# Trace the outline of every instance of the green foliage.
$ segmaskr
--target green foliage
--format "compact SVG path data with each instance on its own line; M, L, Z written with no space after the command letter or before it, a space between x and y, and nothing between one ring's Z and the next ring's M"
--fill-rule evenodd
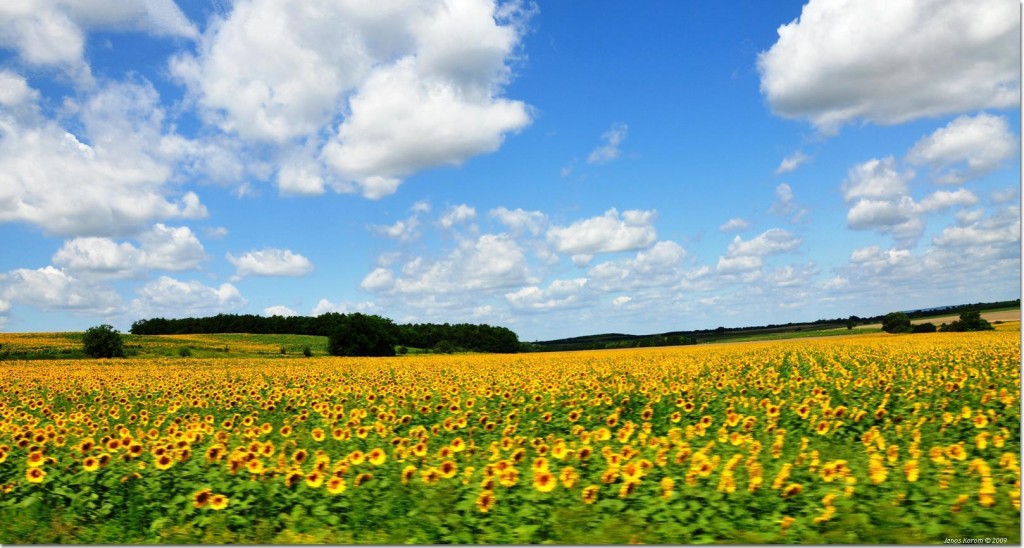
M124 346L120 333L111 326L104 324L87 329L83 337L83 348L86 355L95 358L101 358L124 357Z
M951 324L943 324L939 330L945 332L958 332L977 331L994 330L994 327L986 320L981 317L979 311L968 311L960 314L960 319L952 322Z
M403 355L408 354L409 350L406 346L402 345L397 348L397 354L399 355Z
M888 333L906 333L911 331L911 324L909 316L903 312L893 312L886 315L882 321L882 330Z
M446 340L442 340L433 345L433 351L437 353L450 354L456 352L457 350L456 346L450 341Z
M183 347L179 349L178 355L181 357L190 357L193 355L192 354L191 350L187 347Z
M914 333L933 333L937 331L937 328L934 323L928 322L924 322L926 323L918 324L913 326L911 332Z
M328 353L337 356L395 356L394 346L395 342L394 325L391 321L385 318L357 313L346 315L339 315L333 331L328 337Z
M311 357L312 355L312 351L311 349L308 345L303 347L303 355L306 357Z

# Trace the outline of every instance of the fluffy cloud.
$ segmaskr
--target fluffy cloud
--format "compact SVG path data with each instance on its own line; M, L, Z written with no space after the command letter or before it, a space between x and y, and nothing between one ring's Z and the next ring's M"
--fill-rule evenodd
M976 249L986 246L997 246L1003 248L1003 252L1012 252L1014 247L1019 246L1021 235L1019 208L1015 207L1009 207L988 218L983 218L976 216L961 218L961 224L947 227L937 236L933 239L933 243L937 246L956 248L966 247Z
M795 170L800 166L809 161L811 157L798 150L792 154L784 158L774 173L777 175L787 173Z
M175 195L170 185L176 165L184 159L180 145L184 140L176 135L163 133L163 113L155 90L148 84L112 84L89 96L83 105L75 105L83 137L79 138L53 120L43 118L37 113L0 111L0 222L25 222L38 226L47 234L66 236L112 236L132 233L155 220L182 218L194 219L206 216L206 210L194 192Z
M851 206L847 214L847 227L856 230L873 230L893 236L900 247L911 247L917 242L924 230L926 214L959 206L970 206L978 202L978 197L964 188L953 191L937 191L918 201L909 195L909 182L915 177L912 171L900 172L895 160L891 156L881 160L873 159L852 167L842 186L843 197Z
M842 186L843 198L848 202L859 198L878 199L885 199L894 198L907 193L908 189L908 184L915 174L911 172L899 173L894 157L890 156L883 159L872 159L857 165L850 169L847 177Z
M687 255L685 250L673 241L660 241L649 248L638 252L634 258L617 261L608 261L597 265L588 272L592 287L605 291L621 291L647 287L668 287L677 282L682 274L680 267L682 261Z
M786 217L790 217L790 222L798 223L810 212L795 201L795 196L790 186L785 183L781 183L775 188L776 200L769 209L770 213Z
M404 264L400 276L395 277L392 290L402 294L434 294L457 293L467 291L486 291L526 284L528 280L528 270L525 252L512 238L503 234L484 234L475 239L462 240L457 248L440 261L430 263L418 257ZM385 274L376 270L366 279L375 280L385 280Z
M809 119L820 131L831 132L858 118L882 124L898 123L917 118L988 108L1014 107L1020 102L1019 3L1009 0L892 3L886 0L812 0L805 5L799 19L778 28L779 40L758 58L762 91L774 112L784 117Z
M63 310L89 314L110 315L120 307L122 300L113 290L75 277L63 270L50 266L35 270L27 269L18 269L0 275L0 300L28 305L47 310Z
M469 221L476 218L476 209L465 204L451 207L440 219L439 223L443 228L448 229L459 223Z
M490 211L489 215L496 219L510 229L514 234L518 235L527 232L534 236L538 236L547 224L547 218L545 214L539 211L526 211L520 208L514 210L510 210L504 207L500 207Z
M566 227L556 226L549 228L546 234L548 241L558 252L573 255L585 255L606 252L613 252L640 249L651 245L657 237L653 224L656 215L655 211L626 210L620 215L616 208L610 208L603 215L577 221Z
M280 316L285 317L296 316L297 312L290 308L286 306L282 305L274 305L276 306L271 306L264 309L263 312L265 316Z
M517 132L532 121L527 105L500 96L511 75L509 63L518 48L529 14L513 5L498 5L487 0L414 2L403 1L381 5L319 1L305 3L299 8L280 0L239 1L229 15L211 21L195 55L181 55L172 60L171 72L187 86L207 121L244 140L275 144L284 150L297 146L315 151L300 161L291 161L277 174L281 192L319 194L327 184L339 192L357 192L374 199L393 193L403 178L427 167L460 164L473 156L497 150L507 134Z
M590 164L602 164L607 163L618 158L621 154L620 145L626 139L628 132L628 126L625 124L614 124L611 128L602 135L602 145L594 149L588 156L586 161Z
M505 297L507 301L514 309L524 311L543 311L555 309L562 309L581 305L585 303L584 294L587 284L587 278L577 278L569 280L555 280L545 289L535 286L528 286L513 292L506 293Z
M749 222L741 218L733 218L722 224L719 228L720 231L724 232L744 230L750 226Z
M926 165L934 171L936 182L943 184L959 184L984 176L1001 166L1017 154L1018 146L1005 118L986 114L980 114L973 117L961 116L916 143L907 155L907 162L916 165Z
M117 243L107 238L87 237L68 240L52 257L53 263L73 271L95 276L124 277L137 275L148 269L179 271L198 268L206 256L203 246L188 227L169 227L158 223L149 231L138 236L139 248L127 242Z
M378 267L369 273L361 282L360 287L369 291L374 292L390 290L394 286L395 280L392 271L386 268Z
M8 70L0 70L0 105L9 108L28 103L34 104L38 99L39 93L30 87L24 77Z
M31 64L44 65L70 65L84 68L82 57L85 44L85 31L94 29L143 31L153 35L192 38L197 35L196 29L181 12L172 0L107 0L87 3L58 0L31 0L4 4L0 9L0 46L11 47L17 50L21 59Z
M201 315L238 309L246 305L247 301L242 296L236 287L229 283L225 283L216 288L206 286L197 281L184 282L167 276L162 276L138 289L139 298L132 301L132 309L141 315Z
M766 231L750 240L743 240L740 236L736 236L728 248L727 257L761 257L789 252L794 250L801 244L801 239L786 230L774 228Z
M262 250L248 252L238 257L229 253L225 256L236 268L235 278L251 276L304 276L313 270L313 264L305 257L286 249L267 248Z

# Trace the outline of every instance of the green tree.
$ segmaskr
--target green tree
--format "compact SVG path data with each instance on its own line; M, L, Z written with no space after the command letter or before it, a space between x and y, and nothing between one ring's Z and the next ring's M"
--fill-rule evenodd
M395 326L391 321L384 318L356 313L339 317L333 331L328 337L328 353L337 356L395 356Z
M101 358L124 357L124 351L123 342L120 334L110 325L104 324L87 329L83 337L83 342L84 352L89 356L95 358Z
M932 333L937 331L937 327L933 323L929 322L925 322L925 323L914 325L911 332L914 333Z
M437 353L449 354L454 352L457 350L454 344L450 341L445 339L440 341L433 346L433 351Z
M968 311L960 314L960 319L952 322L948 325L944 324L939 330L941 331L958 332L973 331L994 330L994 327L986 320L981 317L979 311Z
M886 315L882 321L882 330L888 333L906 333L911 331L911 324L909 316L905 313L901 312L893 312Z

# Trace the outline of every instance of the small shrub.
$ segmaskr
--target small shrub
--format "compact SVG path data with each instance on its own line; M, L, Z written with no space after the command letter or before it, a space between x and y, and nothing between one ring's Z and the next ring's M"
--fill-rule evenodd
M303 352L302 352L305 357L310 357L312 356L312 352L310 347L306 345L303 349Z
M893 312L886 315L882 321L882 330L888 333L905 333L910 332L912 328L909 316L905 313L901 312Z
M403 355L407 354L409 350L406 346L402 345L397 348L397 354L402 355Z
M911 333L933 333L937 331L937 327L931 322L928 322L920 324L914 325L911 330Z
M183 347L181 348L180 348L178 353L180 357L190 357L193 355L192 354L191 350L187 347Z
M287 349L285 346L281 346L280 349L280 354L285 355L287 354Z
M105 324L87 329L83 337L83 342L84 352L89 356L95 358L101 358L124 357L124 351L123 342L120 334L110 325Z

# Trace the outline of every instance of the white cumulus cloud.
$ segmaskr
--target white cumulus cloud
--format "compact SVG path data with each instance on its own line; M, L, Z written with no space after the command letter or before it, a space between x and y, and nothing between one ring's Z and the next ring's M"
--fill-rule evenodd
M278 316L285 317L296 316L297 312L290 308L286 306L282 305L275 305L263 309L264 316Z
M132 300L132 310L144 316L161 315L202 315L239 309L247 304L247 300L243 298L237 288L228 282L216 287L209 287L196 280L185 282L166 276L161 276L138 289L139 298Z
M990 108L1012 107L1020 103L1020 31L1019 2L1008 0L953 0L941 2L892 2L888 0L811 0L804 6L800 18L778 28L778 41L758 58L762 91L774 113L785 117L809 119L819 130L829 133L857 119L892 125L917 118Z
M159 223L150 230L137 236L139 247L127 242L118 243L109 238L85 237L67 240L52 258L53 263L82 274L115 277L124 277L138 275L149 269L173 271L180 271L198 268L206 256L203 246L188 227L169 227Z
M48 266L40 269L17 269L0 275L0 299L11 302L33 306L45 310L63 310L81 313L108 315L113 313L123 304L120 296L111 289L73 276L63 269Z
M83 104L77 106L76 121L80 123L81 139L54 120L0 110L0 222L25 222L39 227L47 234L65 236L113 236L133 233L155 220L204 218L208 213L194 192L179 193L171 186L175 167L187 157L180 145L185 140L172 133L164 133L163 112L155 89L147 84L123 83L106 86L89 95Z
M1018 148L1017 141L1010 129L1005 117L980 114L973 117L961 116L916 143L907 155L907 160L910 164L927 166L936 172L935 181L941 184L959 184L984 176L1000 167L1017 154Z
M304 149L302 161L291 158L276 176L280 190L287 193L320 194L326 185L340 192L357 192L374 200L395 192L403 179L420 170L441 165L459 165L474 156L498 150L507 134L518 132L531 122L531 111L524 103L502 97L530 12L516 4L497 4L488 0L414 2L407 0L382 4L350 3L316 0L297 5L282 0L245 0L235 3L230 14L214 18L199 41L198 52L174 57L170 71L188 87L190 96L208 122L247 141L275 145L284 157L297 147Z
M267 248L261 250L251 251L237 257L229 253L225 256L236 268L236 278L251 276L304 276L313 270L313 264L305 257L286 249Z
M627 210L620 215L617 209L611 208L600 216L579 220L567 226L555 226L548 229L546 233L547 240L558 252L573 255L581 255L632 250L644 248L655 242L657 235L653 223L656 217L656 211Z

